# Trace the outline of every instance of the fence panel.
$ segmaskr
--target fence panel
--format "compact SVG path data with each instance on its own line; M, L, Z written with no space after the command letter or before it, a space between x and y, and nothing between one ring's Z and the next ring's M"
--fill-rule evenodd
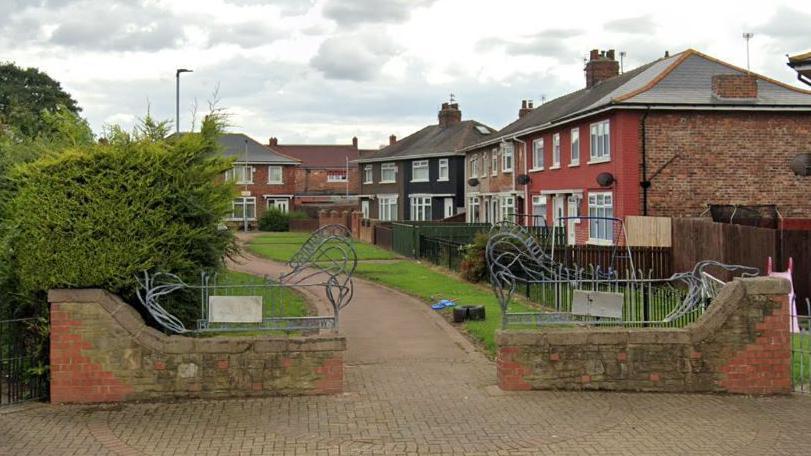
M420 252L420 236L447 240L465 244L471 242L477 233L482 232L487 233L490 228L490 224L474 224L464 223L460 224L433 222L392 222L393 232L393 250L402 255L412 257L418 256Z
M47 320L38 318L26 318L24 319L0 320L0 406L7 405L29 400L42 399L48 397L47 353L48 349Z
M393 250L393 232L391 224L379 224L374 227L375 232L374 235L375 245L388 250Z
M319 219L290 219L289 222L289 231L304 232L313 232L319 228Z
M788 230L780 232L781 240L781 254L777 263L777 268L781 270L786 267L789 258L792 258L794 263L793 282L798 303L805 303L807 299L811 299L811 231L798 231ZM798 313L805 314L808 312L806 305L798 305Z
M442 266L453 271L459 271L463 255L463 249L466 244L447 240L422 236L420 236L420 253L419 257L436 265Z
M586 244L556 247L554 253L554 259L568 267L572 267L576 265L580 267L599 266L603 271L610 268L619 271L621 276L626 271L642 271L653 279L667 279L673 274L672 263L672 249L668 247L629 247L632 263L627 257L629 251L623 246L606 246Z

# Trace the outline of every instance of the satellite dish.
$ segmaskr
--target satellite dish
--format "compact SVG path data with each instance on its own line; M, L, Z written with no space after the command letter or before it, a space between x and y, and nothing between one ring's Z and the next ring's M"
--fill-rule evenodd
M796 156L791 160L790 165L791 170L798 176L807 176L811 175L811 153L801 153Z
M517 176L516 180L517 184L521 185L525 185L529 184L531 180L530 178L531 177L526 174L521 174Z
M612 185L615 181L614 176L608 172L604 172L599 174L596 178L597 183L602 187L608 187Z
M478 186L479 182L480 181L476 178L470 178L468 181L468 185L472 187L474 187Z

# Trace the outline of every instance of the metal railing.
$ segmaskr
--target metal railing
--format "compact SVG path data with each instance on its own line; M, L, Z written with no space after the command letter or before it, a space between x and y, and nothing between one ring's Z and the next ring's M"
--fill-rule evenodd
M452 271L459 271L462 260L465 254L465 248L466 244L464 243L443 239L421 236L419 244L419 258L430 262L436 265L443 266Z
M4 406L30 400L45 399L48 395L48 363L47 359L48 345L48 321L44 318L24 318L20 319L0 320L0 405Z
M795 391L807 393L811 392L811 302L806 298L806 315L796 315L797 326L796 330L791 333L792 367L792 378Z

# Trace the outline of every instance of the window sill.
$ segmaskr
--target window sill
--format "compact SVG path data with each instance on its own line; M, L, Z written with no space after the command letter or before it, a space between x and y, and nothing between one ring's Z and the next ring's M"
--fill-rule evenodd
M544 170L544 168L533 168L529 169L529 172L540 172Z
M268 182L268 185L281 185L285 182Z
M572 163L571 163L567 166L571 168L574 167L579 167L580 164L579 161L578 162Z
M423 180L412 180L409 182L414 183L426 183L430 181L427 179Z
M366 185L370 185L375 183L372 181L364 181L363 184Z
M437 182L447 182L450 180L447 178L443 179L437 179Z
M550 166L549 169L552 170L556 170L561 168L562 167L558 164L556 165Z
M609 158L599 159L593 159L587 162L588 165L596 164L607 163L611 161L610 156Z
M383 184L393 184L397 182L395 181L381 181L378 183Z
M246 220L245 218L239 217L237 218L228 218L224 219L227 221L234 222L242 222ZM247 221L251 222L255 222L256 220L256 218L249 217L248 216Z
M590 238L587 240L587 244L596 245L610 246L614 245L613 241L601 239L594 239Z
M502 174L510 174L514 171L511 169L509 170L502 170Z

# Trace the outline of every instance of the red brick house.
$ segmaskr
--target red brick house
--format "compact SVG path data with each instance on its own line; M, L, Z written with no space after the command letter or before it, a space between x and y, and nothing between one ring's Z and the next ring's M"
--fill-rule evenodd
M234 167L225 173L225 179L235 182L241 193L233 202L233 211L226 221L243 223L246 218L249 225L254 226L257 219L270 207L275 207L285 212L289 210L295 193L296 171L300 161L275 151L242 133L225 133L219 139L223 155L235 158Z
M357 196L360 190L360 178L357 163L353 162L359 157L358 141L356 137L352 139L352 144L336 145L311 145L307 144L291 145L278 144L278 138L272 137L269 142L268 146L271 150L295 159L301 162L295 171L294 206L298 208L310 205L317 206L328 204L357 205Z
M509 154L515 162L511 178L504 181L489 193L511 191L515 213L534 215L536 224L571 216L597 216L623 218L628 215L697 216L706 212L710 204L749 205L774 204L784 219L811 219L811 201L808 190L811 178L793 173L791 163L799 154L811 152L811 92L760 76L692 50L665 57L620 75L613 51L604 52L592 51L585 68L586 87L522 112L518 119L484 142L463 149L469 158L485 153ZM618 234L608 223L567 220L569 242L605 244L616 242Z

